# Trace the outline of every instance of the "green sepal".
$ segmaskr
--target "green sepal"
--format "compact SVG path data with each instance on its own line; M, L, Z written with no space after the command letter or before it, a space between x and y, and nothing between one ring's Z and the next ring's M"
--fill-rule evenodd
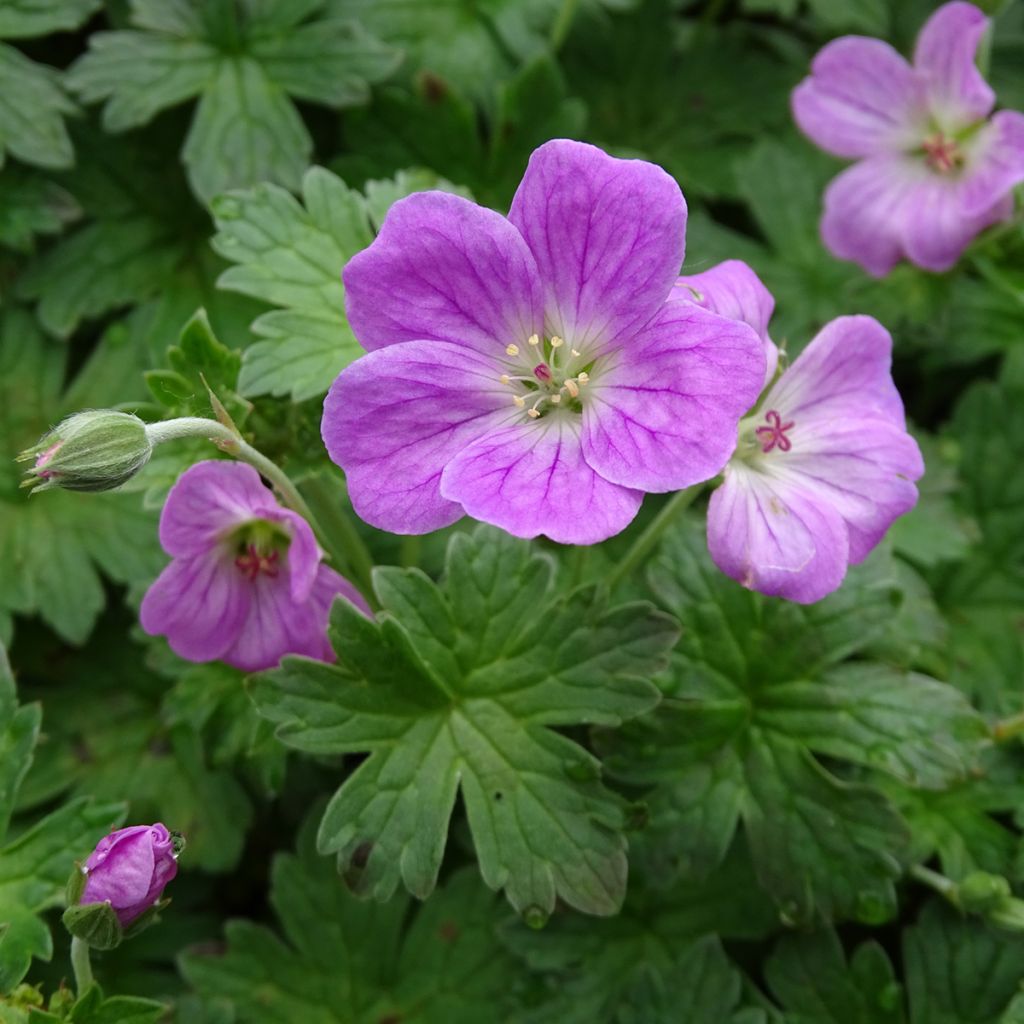
M116 948L123 941L124 932L111 905L107 902L71 905L64 912L62 919L65 926L71 934L87 943L90 947L101 950L110 950Z
M166 898L155 904L129 924L123 932L123 940L132 939L141 932L157 922L160 914L171 902L171 898Z
M87 874L80 861L76 861L68 880L65 891L67 905L70 907L80 904L87 880Z

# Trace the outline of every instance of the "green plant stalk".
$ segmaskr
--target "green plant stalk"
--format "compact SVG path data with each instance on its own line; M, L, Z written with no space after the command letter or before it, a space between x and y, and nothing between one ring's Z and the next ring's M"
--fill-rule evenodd
M920 865L912 865L909 869L908 874L918 881L924 884L948 900L955 902L957 886L952 880L939 873Z
M70 953L72 968L75 980L76 992L80 998L88 987L93 983L93 975L90 956L90 947L85 941L77 937L72 937Z
M635 541L624 557L612 571L608 578L608 585L611 590L643 563L644 563L676 516L693 502L703 488L702 483L692 487L676 492L666 503Z

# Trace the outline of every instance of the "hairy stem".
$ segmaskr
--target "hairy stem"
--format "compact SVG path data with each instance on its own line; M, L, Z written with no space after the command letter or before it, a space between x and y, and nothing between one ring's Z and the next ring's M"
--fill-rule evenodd
M663 506L654 518L637 538L624 557L612 571L607 579L610 590L646 561L668 527L680 512L690 505L701 491L704 485L695 486L676 492Z
M85 991L93 982L93 975L90 957L90 947L85 941L77 937L72 937L70 956L75 981L76 991L80 998Z

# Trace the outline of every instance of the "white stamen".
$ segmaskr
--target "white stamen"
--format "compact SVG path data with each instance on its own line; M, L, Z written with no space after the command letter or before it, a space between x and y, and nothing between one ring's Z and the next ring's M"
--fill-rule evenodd
M551 348L558 348L564 344L564 342L562 338L556 335L551 337Z
M540 337L536 334L534 334L529 337L528 342L529 346L535 347L540 344Z
M563 398L560 392L551 396L550 401L554 404L559 404Z
M502 374L499 379L503 385L507 385L511 383L511 378L506 374Z
M530 417L535 419L540 417L541 413L535 408L528 409L528 414Z
M570 378L565 381L563 386L569 393L571 397L576 398L579 394L579 389L574 379Z
M582 354L581 353L578 349L572 348L571 351L571 355L574 357L578 357Z
M586 385L589 381L589 375L584 371L577 375L578 382L582 385Z
M525 405L525 400L523 396L519 395L513 395L513 401L517 408L523 408Z
M507 345L505 350L507 355L512 356L517 356L520 350L518 346L514 344Z

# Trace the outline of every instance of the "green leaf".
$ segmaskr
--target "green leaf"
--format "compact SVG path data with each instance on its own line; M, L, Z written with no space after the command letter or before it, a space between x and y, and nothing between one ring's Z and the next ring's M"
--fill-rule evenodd
M83 643L106 602L99 571L121 583L151 578L164 562L156 539L156 515L143 509L137 496L115 492L85 495L56 490L30 498L19 486L18 465L13 461L16 454L33 443L68 410L61 393L67 354L67 347L45 339L29 315L14 306L0 316L0 435L4 440L4 458L0 460L0 562L11 570L0 575L0 609L13 614L38 614L62 636L73 643ZM110 395L95 404L111 404Z
M121 820L122 806L117 804L95 805L86 800L76 800L65 804L0 849L0 921L6 925L0 944L0 992L8 991L23 978L33 958L48 960L54 951L49 928L39 915L46 910L62 903L65 884L76 860L84 860L101 837Z
M910 1008L910 1024L1000 1024L1004 1011L1018 991L1024 971L1024 937L997 932L975 918L961 915L934 900L926 906L918 922L904 933L903 955Z
M357 24L319 16L324 2L282 4L276 9L254 2L231 6L184 0L168 12L159 0L132 0L132 18L138 29L92 34L89 51L69 72L69 81L87 103L105 99L104 124L113 132L147 123L160 111L198 96L199 104L184 144L183 155L194 191L205 201L222 191L268 180L295 189L312 156L313 142L290 96L337 108L367 102L370 83L387 77L397 64L396 53L367 35Z
M645 998L658 1004L658 989L665 990L677 1006L691 1000L703 1010L717 998L724 1002L734 989L734 973L723 963L716 946L708 937L716 933L725 939L760 940L778 925L777 913L757 887L749 861L742 850L735 847L721 867L700 883L676 880L667 885L656 870L647 839L640 839L641 866L648 868L632 880L622 911L616 917L594 920L558 912L543 931L534 931L518 920L502 929L503 942L546 982L524 1013L526 1024L591 1024L595 1021L611 1021ZM686 979L697 970L708 971L709 990L680 984L680 971ZM677 1012L665 1020L690 1022L695 1019ZM642 1017L643 1024L656 1024L658 1018ZM722 1024L721 1016L707 1023Z
M5 151L23 162L49 168L65 168L73 163L72 145L62 117L75 111L75 107L64 93L55 69L33 62L12 46L0 44L0 167L3 166Z
M102 5L102 0L5 0L0 12L0 38L28 38L47 35L54 32L72 30L77 28Z
M839 939L832 930L807 935L783 937L766 963L765 971L768 984L787 1011L786 1020L798 1024L904 1024L901 991L885 951L876 942L867 942L858 947L848 963Z
M293 658L254 682L253 695L261 714L278 723L278 736L287 744L312 753L371 752L343 784L326 810L318 839L322 852L336 854L357 890L387 899L402 881L412 893L425 898L436 884L457 791L461 790L483 878L494 889L503 888L515 908L540 923L550 914L557 897L589 913L614 914L625 892L625 802L601 786L599 763L579 745L545 726L620 722L653 706L658 693L647 679L660 668L676 633L673 621L641 603L608 609L593 588L553 600L550 561L523 543L482 527L472 536L456 535L450 544L444 584L439 588L417 570L379 572L374 580L387 615L379 622L368 621L344 601L333 608L331 634L339 659L337 666Z
M295 402L324 394L340 370L363 353L345 318L341 270L350 258L373 241L372 219L380 223L386 204L420 187L451 187L438 178L404 175L392 182L374 182L366 199L326 169L314 167L303 176L303 204L285 190L271 183L217 197L212 205L218 231L213 240L215 250L236 265L222 273L219 286L283 308L259 316L252 328L263 339L246 349L239 386L246 395L291 395Z
M0 643L0 841L6 834L16 796L22 781L31 764L32 754L40 731L41 709L36 705L21 707L17 705L15 686L4 647Z
M332 866L302 842L299 856L279 855L274 861L271 898L284 931L284 941L267 928L240 920L227 924L227 952L210 955L188 952L181 963L186 977L206 999L230 1000L239 1024L353 1024L357 1021L398 1021L426 1024L437 1021L465 1024L504 1018L508 1000L509 959L494 940L495 897L467 870L454 875L427 905L417 910L408 930L402 935L402 921L410 914L409 900L403 896L383 905L356 901L339 883Z
M702 528L684 524L668 537L649 575L663 605L682 620L683 634L664 685L668 698L656 712L601 740L609 769L632 783L656 787L648 796L654 832L662 837L676 869L700 876L720 861L742 821L760 881L792 921L850 916L876 921L895 910L893 883L907 854L907 826L880 790L857 780L857 768L893 776L905 786L941 787L970 774L988 731L960 693L945 683L865 662L836 665L880 636L892 611L892 583L870 563L856 570L838 594L806 608L748 592L716 571L709 560Z
M42 177L12 165L0 172L0 192L5 200L0 209L0 245L24 252L32 252L36 235L56 234L79 216L80 210L71 195L58 185Z

